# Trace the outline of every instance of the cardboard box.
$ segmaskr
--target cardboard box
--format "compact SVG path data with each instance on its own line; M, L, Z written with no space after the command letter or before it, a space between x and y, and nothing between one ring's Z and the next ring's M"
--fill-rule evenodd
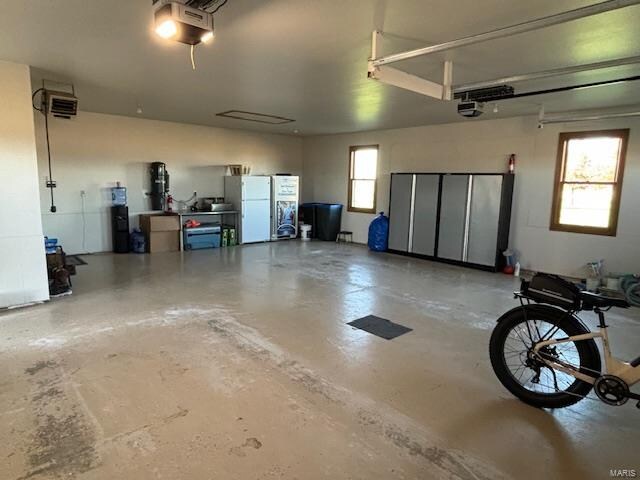
M145 235L147 252L152 253L179 251L180 241L180 229L179 216L175 215L151 214L144 214L140 216L140 227Z
M47 267L50 269L60 268L64 267L64 260L63 255L60 251L56 253L52 253L46 254Z
M179 232L175 231L165 231L161 232L152 232L148 235L147 248L149 253L155 253L166 252L179 251L180 242L179 239Z
M179 231L180 229L179 215L149 214L142 214L140 217L140 227L143 232L170 231Z

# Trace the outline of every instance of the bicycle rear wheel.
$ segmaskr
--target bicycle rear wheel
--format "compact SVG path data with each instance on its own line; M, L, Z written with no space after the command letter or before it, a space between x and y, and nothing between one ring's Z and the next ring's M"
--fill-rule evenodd
M553 307L541 305L531 305L513 309L502 317L492 333L490 344L490 357L495 374L501 382L510 392L523 401L533 406L545 408L562 408L576 403L586 396L593 387L590 383L580 380L566 373L551 368L532 353L534 345L544 340L574 336L590 332L575 317ZM576 342L567 342L544 348L540 351L541 355L571 365L583 373L599 374L601 367L600 356L595 341L590 339Z

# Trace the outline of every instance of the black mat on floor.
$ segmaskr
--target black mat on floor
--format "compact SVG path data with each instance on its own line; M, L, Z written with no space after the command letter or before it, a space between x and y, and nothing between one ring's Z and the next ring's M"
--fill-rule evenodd
M389 340L395 338L411 331L412 329L392 322L386 319L372 315L371 315L349 322L348 325L368 332L382 338Z
M80 256L76 255L66 255L66 257L65 261L67 265L75 265L73 266L87 265L87 264Z

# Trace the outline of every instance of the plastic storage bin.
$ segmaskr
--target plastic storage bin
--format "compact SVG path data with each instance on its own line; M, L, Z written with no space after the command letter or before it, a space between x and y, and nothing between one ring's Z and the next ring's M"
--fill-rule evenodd
M218 225L208 225L204 224L199 227L184 229L184 245L185 249L190 250L210 248L219 248L221 243L221 227Z

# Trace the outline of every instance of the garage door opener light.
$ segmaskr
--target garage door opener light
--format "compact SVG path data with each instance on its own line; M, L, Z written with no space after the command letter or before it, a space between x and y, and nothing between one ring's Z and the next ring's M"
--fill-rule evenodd
M195 65L194 52L195 46L201 43L210 43L214 37L214 27L213 14L203 10L189 6L179 1L163 0L154 0L154 19L155 33L160 37L167 40L171 40L188 45L191 47L191 59L192 67L195 71Z

